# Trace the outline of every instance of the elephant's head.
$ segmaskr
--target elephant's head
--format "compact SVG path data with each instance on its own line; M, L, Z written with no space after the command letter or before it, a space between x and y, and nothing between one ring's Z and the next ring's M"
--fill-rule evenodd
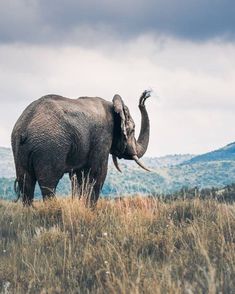
M150 97L150 91L144 91L141 96L139 100L139 108L141 112L141 128L138 140L136 140L135 135L135 124L130 114L128 107L124 103L122 99L119 95L115 95L113 99L114 113L114 121L115 119L114 128L114 135L111 153L113 157L113 161L117 169L121 171L118 165L117 158L121 159L122 158L130 160L135 160L137 164L141 166L144 169L150 171L138 160L143 156L147 149L149 141L149 129L150 131L148 114L145 107L145 102L148 97Z

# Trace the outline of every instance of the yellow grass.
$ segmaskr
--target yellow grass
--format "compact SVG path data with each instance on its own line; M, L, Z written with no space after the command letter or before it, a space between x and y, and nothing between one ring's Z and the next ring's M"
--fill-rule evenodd
M235 289L235 205L219 203L214 200L178 200L167 203L159 200L139 197L116 201L100 200L96 209L86 208L82 200L59 199L45 203L37 201L34 208L24 208L20 202L16 204L5 201L0 201L0 293L181 293L234 293Z

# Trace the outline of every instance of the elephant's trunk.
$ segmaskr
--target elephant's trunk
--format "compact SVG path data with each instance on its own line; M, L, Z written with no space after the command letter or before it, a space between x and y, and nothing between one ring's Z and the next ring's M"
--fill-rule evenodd
M147 149L149 141L150 130L150 126L149 119L147 111L145 107L145 101L149 96L150 98L150 92L148 91L144 91L141 97L140 96L139 107L141 114L141 128L139 136L137 142L137 154L138 158L141 158L145 153Z

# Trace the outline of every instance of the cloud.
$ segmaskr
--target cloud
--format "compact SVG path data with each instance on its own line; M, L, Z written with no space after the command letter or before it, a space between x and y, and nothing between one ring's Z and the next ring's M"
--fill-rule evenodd
M116 38L123 40L128 40L147 33L156 34L157 36L164 35L199 41L217 38L234 39L235 33L235 2L227 0L222 1L216 0L180 0L176 1L168 0L122 0L118 1L100 0L99 2L92 0L70 0L66 1L60 0L10 0L2 0L0 4L0 41L3 43L20 42L31 43L65 43L82 45L83 43L92 42L102 42L102 35L110 36L111 33Z
M151 137L148 155L157 155L169 153L201 153L221 146L235 139L234 119L235 101L234 97L235 87L235 17L235 2L227 0L176 0L121 0L117 1L103 0L98 1L90 0L10 0L1 0L0 9L0 145L9 146L11 130L18 116L30 102L48 93L56 93L69 97L76 97L85 95L102 97L110 101L115 93L120 93L129 107L138 127L140 123L140 115L137 105L138 97L145 88L152 87L156 92L148 104L151 121Z
M0 77L1 81L0 88L0 145L9 146L11 129L22 111L32 101L46 94L54 93L73 98L86 95L91 96L99 96L111 101L114 94L119 93L127 104L134 119L138 129L140 125L140 116L137 104L139 96L144 89L151 87L155 90L154 96L147 102L151 124L151 135L149 149L147 155L161 155L169 153L202 153L224 145L235 140L234 118L235 102L234 96L235 90L235 44L228 42L210 41L202 43L197 43L170 38L157 38L150 35L144 35L125 43L116 41L106 43L97 47L87 48L73 45L50 45L6 44L0 46Z

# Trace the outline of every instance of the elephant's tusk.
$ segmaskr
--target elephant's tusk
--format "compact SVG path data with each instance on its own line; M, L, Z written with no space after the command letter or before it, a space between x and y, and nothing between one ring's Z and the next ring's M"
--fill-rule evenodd
M144 164L140 162L140 161L136 155L135 155L131 158L133 158L133 161L134 159L136 163L142 168L147 171L151 172L151 170L150 170L144 166Z
M119 172L122 172L118 164L117 157L114 155L112 155L113 162L116 168Z

